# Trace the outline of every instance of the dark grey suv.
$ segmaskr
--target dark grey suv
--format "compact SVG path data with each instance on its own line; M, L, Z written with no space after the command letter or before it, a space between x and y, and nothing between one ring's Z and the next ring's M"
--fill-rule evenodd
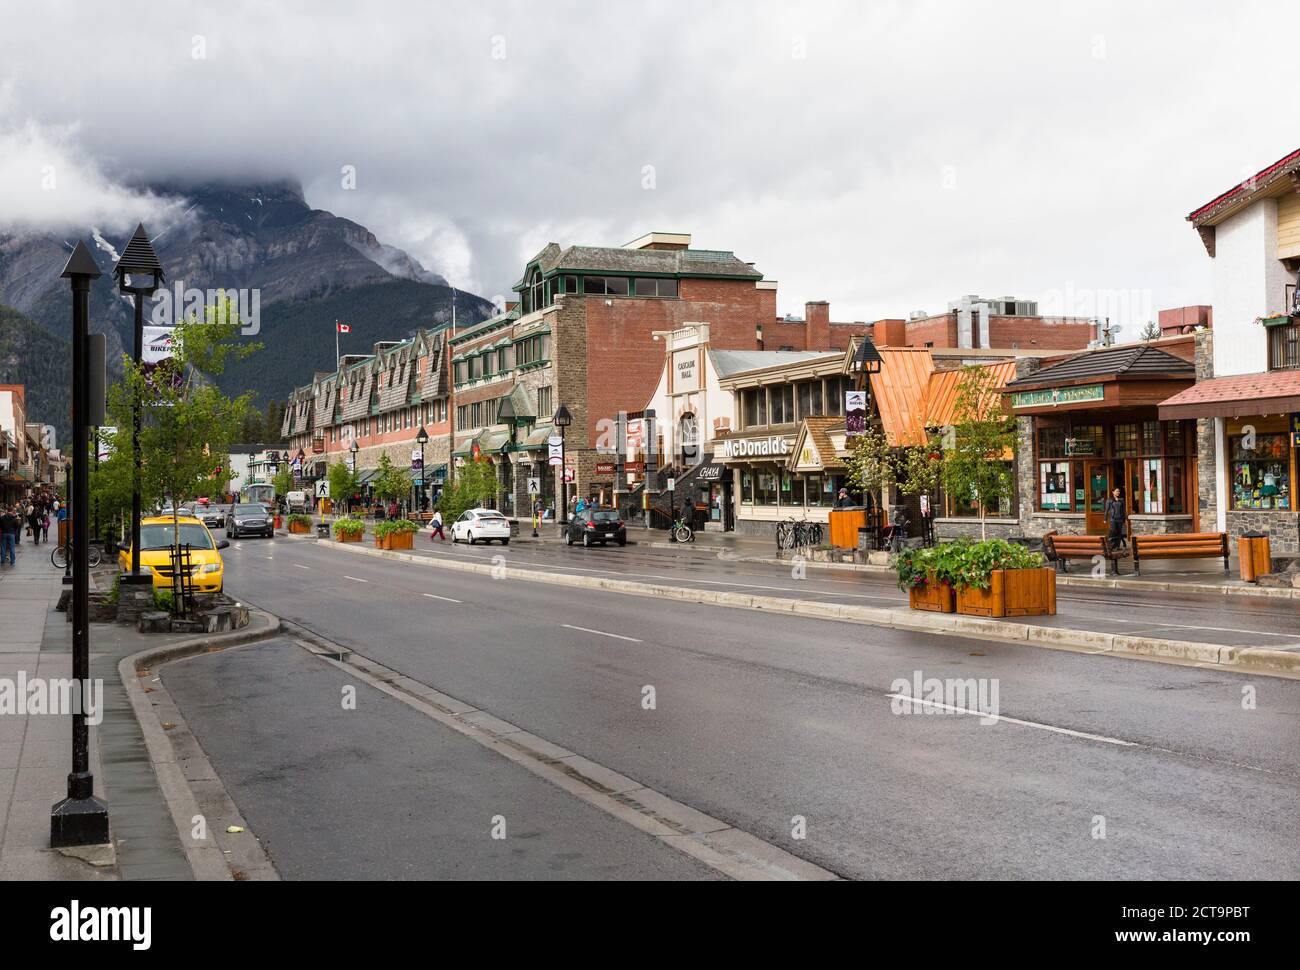
M260 502L250 504L235 504L226 518L226 534L228 538L239 538L246 535L258 535L270 538L274 533L274 519Z

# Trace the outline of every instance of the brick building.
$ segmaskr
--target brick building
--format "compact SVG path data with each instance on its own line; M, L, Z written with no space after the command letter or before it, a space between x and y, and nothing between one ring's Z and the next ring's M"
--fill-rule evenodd
M1098 337L1096 322L1092 318L1039 315L1037 302L1007 296L994 299L971 295L950 303L946 312L932 315L917 310L907 320L891 319L874 322L870 332L874 342L881 346L903 346L942 349L954 348L973 349L990 348L1041 352L1081 350Z
M430 439L423 445L426 497L435 499L447 474L451 444L450 395L446 356L447 327L418 332L406 340L376 343L370 355L344 355L337 371L316 373L312 383L295 389L287 400L281 432L289 442L288 457L302 456L302 483L320 489L329 464L342 460L357 470L366 491L378 468L381 454L387 453L394 467L410 471L421 427Z
M867 324L832 324L826 302L808 303L804 319L778 318L776 283L730 252L694 249L689 234L650 233L621 247L560 246L551 242L529 261L514 288L520 298L504 314L456 332L450 339L454 388L454 462L486 457L498 464L505 512L525 515L531 508L529 479L549 506L560 491L560 468L547 465L547 439L556 433L550 419L562 403L574 418L565 435L567 463L572 470L569 496L593 497L608 504L614 498L619 446L617 428L620 413L639 412L654 394L663 367L663 348L655 338L695 323L708 323L712 348L723 350L830 350L847 348L850 333L866 331ZM507 419L499 419L502 400L510 400Z

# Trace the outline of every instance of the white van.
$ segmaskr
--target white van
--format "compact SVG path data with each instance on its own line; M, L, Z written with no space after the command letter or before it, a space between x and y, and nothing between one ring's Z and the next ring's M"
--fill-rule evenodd
M307 492L302 490L294 490L287 493L287 501L288 509L291 514L310 511L310 506Z

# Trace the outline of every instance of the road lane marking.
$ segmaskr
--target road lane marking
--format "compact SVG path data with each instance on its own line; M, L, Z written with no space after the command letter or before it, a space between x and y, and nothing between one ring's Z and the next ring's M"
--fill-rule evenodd
M359 578L348 575L345 574L343 578L357 582L364 583L368 583L369 580Z
M643 641L639 639L583 627L566 624L560 624L564 627L569 629L631 642L641 643Z
M297 568L308 569L308 570L312 567L302 564L296 563L291 564Z
M978 717L987 720L1004 722L1048 731L1074 737L1120 746L1139 746L1133 742L1108 737L1010 717L918 698L909 694L891 693L884 696L893 699L899 699L909 703Z
M429 593L422 593L423 596L457 604L460 604L464 601L452 598Z

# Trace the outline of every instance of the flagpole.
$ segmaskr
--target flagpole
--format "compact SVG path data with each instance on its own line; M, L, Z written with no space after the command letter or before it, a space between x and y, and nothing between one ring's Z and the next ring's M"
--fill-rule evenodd
M341 363L341 359L339 349L339 325L336 318L335 323L336 349L336 373L339 368Z

